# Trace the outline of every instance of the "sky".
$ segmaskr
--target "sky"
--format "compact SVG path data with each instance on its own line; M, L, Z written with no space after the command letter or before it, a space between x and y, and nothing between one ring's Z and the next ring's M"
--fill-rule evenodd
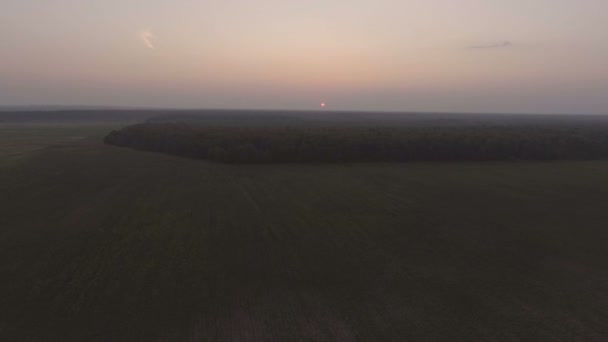
M0 105L84 105L181 108L321 109L348 110L529 113L608 114L608 1L600 0L249 0L0 0Z

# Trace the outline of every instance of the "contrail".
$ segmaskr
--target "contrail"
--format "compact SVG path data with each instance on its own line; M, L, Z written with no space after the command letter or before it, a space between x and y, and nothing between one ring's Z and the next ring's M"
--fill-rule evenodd
M156 37L153 33L148 30L144 30L146 31L141 31L139 35L143 42L147 47L151 49L155 49L155 45L154 45L153 41Z

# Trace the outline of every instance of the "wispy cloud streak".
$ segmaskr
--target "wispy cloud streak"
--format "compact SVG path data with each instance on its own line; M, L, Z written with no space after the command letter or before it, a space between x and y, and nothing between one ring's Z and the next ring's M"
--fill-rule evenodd
M154 49L156 48L153 41L157 38L156 37L153 33L148 30L144 30L144 31L139 32L139 36L146 47L151 48L149 49Z
M485 44L475 45L468 47L471 49L490 49L505 48L513 46L513 43L509 41L500 41L502 42L489 43Z

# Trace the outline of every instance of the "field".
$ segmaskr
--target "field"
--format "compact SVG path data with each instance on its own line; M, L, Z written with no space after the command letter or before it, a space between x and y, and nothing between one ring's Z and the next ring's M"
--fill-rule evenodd
M36 124L0 126L0 280L0 341L148 341L152 340L259 341L544 340L604 340L608 338L608 209L608 161L542 162L228 165L103 145L102 138L119 123L70 125Z

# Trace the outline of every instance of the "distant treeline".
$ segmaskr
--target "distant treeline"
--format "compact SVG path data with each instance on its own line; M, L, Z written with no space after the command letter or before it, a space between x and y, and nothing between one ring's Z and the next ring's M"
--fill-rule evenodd
M438 161L468 161L592 159L608 158L608 132L605 127L526 127L508 126L486 127L380 127L376 128L354 127L213 127L184 123L148 123L129 126L121 130L111 132L105 139L105 143L143 150L167 153L181 156L233 163L327 162Z

